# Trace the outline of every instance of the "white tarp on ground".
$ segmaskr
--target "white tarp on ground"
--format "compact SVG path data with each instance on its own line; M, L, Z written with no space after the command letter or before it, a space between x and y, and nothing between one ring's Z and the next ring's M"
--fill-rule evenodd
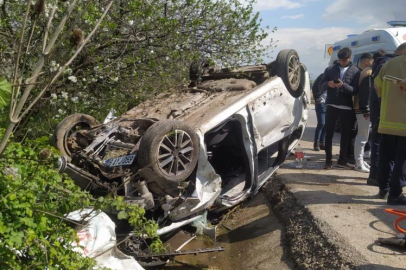
M116 246L115 224L105 213L88 208L87 209L79 210L69 213L67 218L74 221L80 221L85 220L87 225L77 228L77 235L80 241L74 244L76 246L75 251L81 253L85 256L95 259L100 266L118 270L144 270L133 257L123 254Z

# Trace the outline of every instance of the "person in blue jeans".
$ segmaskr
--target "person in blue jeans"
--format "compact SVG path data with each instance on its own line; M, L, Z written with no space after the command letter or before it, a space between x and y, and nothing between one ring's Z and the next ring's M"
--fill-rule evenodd
M315 132L314 143L313 147L315 151L325 150L324 149L324 145L326 130L325 124L326 110L325 100L326 98L326 93L320 93L319 90L319 85L324 73L321 73L317 78L314 83L312 87L312 91L315 102L315 108L317 119L317 126Z

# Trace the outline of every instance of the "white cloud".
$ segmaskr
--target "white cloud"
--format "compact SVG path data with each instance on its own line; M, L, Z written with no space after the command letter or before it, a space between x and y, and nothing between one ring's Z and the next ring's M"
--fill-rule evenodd
M291 20L299 19L304 17L304 14L296 14L298 15L283 16L280 18L285 19L293 19Z
M278 40L277 46L271 56L274 57L269 61L275 61L278 52L284 49L294 49L298 52L301 62L305 64L312 78L316 78L328 65L329 59L324 58L324 54L325 44L332 44L337 41L344 39L347 35L356 31L355 29L340 27L331 27L327 28L318 29L306 28L280 28L273 34L268 37L266 41L269 43L271 37L274 41Z
M388 27L386 23L387 21L398 20L406 20L406 0L392 0L388 1L376 0L335 0L332 4L327 7L323 16L324 18L333 20L346 21L352 21L356 23L366 24L369 28L380 27Z
M291 9L298 8L303 6L303 4L304 3L287 0L258 0L254 7L255 11L264 10L269 10L282 9L280 8L287 9Z

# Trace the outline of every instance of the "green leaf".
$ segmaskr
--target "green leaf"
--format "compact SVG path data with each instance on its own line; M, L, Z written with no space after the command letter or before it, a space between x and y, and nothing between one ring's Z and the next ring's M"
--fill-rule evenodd
M4 77L0 77L0 109L9 104L11 93L11 85Z
M124 211L120 211L117 216L118 219L127 219L128 218L128 214Z
M6 232L7 228L7 227L0 219L0 234L4 234Z
M35 219L31 218L23 217L25 218L21 218L21 221L26 225L30 227L36 227L34 221L34 220Z
M33 212L31 209L27 208L26 210L26 214L30 217L32 216Z
M14 246L14 244L16 245L20 245L22 244L22 240L24 236L23 232L12 232L10 238L9 236L9 240Z

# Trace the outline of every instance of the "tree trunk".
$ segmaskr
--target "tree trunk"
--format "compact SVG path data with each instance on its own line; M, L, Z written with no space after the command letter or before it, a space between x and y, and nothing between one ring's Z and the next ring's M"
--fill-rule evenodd
M9 124L3 137L0 143L0 155L2 154L6 147L8 141L16 124L15 122L9 122Z

